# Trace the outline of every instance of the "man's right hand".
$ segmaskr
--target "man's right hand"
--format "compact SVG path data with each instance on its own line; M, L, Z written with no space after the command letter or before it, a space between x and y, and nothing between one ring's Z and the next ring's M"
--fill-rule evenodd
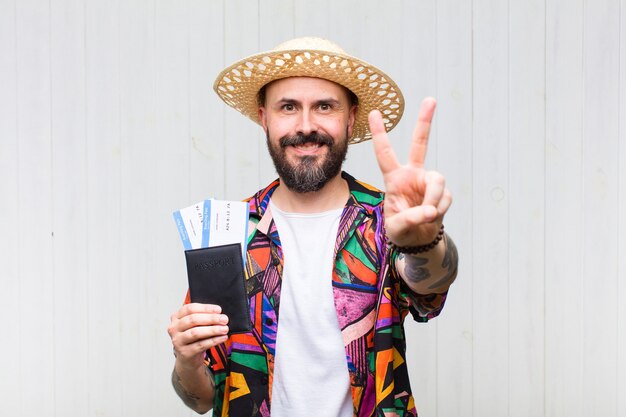
M228 326L228 318L221 313L221 307L214 305L193 303L183 306L171 316L171 321L168 331L173 344L176 361L172 375L172 382L174 389L187 406L199 413L203 414L212 408L215 394L215 386L211 372L204 362L204 352L209 349L227 340Z
M171 321L168 331L171 338L177 362L186 367L196 367L203 364L205 351L227 340L228 326L228 317L222 314L220 306L208 304L191 303L183 306L171 316Z

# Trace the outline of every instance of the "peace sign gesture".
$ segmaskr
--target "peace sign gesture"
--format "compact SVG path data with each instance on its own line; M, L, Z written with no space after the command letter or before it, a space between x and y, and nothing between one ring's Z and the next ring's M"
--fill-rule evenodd
M451 194L445 186L445 178L438 172L424 170L424 162L427 150L430 128L436 105L434 98L425 98L422 102L412 140L408 163L404 165L400 164L389 142L380 111L374 110L369 115L369 126L372 133L375 153L383 177L386 193L384 206L386 234L390 241L399 246L415 246L426 245L434 240L441 226L444 216L452 202Z

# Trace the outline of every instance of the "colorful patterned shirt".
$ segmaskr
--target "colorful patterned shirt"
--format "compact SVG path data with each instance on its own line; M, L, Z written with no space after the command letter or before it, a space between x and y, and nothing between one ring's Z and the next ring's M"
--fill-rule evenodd
M397 253L388 248L384 230L383 202L385 194L368 185L360 182L345 173L341 175L349 184L350 196L342 213L335 248L335 263L331 279L337 315L342 334L350 378L354 417L391 416L408 417L417 415L410 387L406 361L406 346L403 322L409 311L416 321L423 322L438 315L444 304L446 294L419 295L411 291L397 273L395 266ZM279 184L277 180L248 199L250 220L246 265L246 278L252 327L249 333L231 335L227 342L207 351L206 358L214 377L216 388L213 415L241 417L254 416L270 417L270 409L276 337L278 327L283 256L279 235L273 220L269 203L272 194Z

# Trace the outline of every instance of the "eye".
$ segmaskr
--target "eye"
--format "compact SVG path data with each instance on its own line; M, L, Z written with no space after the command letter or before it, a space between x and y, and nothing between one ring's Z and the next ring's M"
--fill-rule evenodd
M332 106L330 104L326 103L322 103L319 105L319 109L322 111L328 111L332 109Z
M290 112L295 110L295 108L294 104L288 103L286 103L281 106L281 109L285 111Z

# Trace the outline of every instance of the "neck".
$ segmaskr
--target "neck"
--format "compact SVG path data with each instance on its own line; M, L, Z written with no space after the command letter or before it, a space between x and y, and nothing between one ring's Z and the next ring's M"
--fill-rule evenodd
M297 213L317 213L327 211L344 207L349 196L349 189L347 183L339 174L334 177L321 189L317 191L305 193L298 193L291 190L281 183L272 195L272 201L283 211Z

